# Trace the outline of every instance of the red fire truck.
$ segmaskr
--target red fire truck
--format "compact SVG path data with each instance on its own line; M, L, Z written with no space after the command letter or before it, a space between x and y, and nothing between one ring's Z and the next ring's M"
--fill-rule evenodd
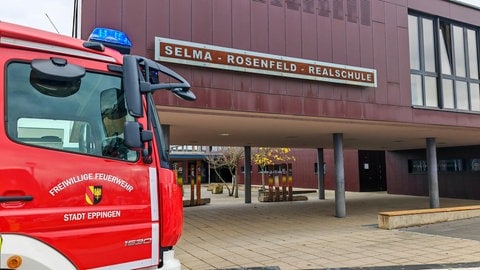
M108 29L98 29L91 40L85 41L0 21L0 111L3 121L0 132L0 269L158 269L180 269L180 263L174 256L173 247L180 238L183 220L181 189L176 183L176 177L169 167L165 142L152 95L154 91L166 89L187 100L196 100L189 84L178 74L154 61L138 56L123 54L108 47L128 48L128 39L123 33Z

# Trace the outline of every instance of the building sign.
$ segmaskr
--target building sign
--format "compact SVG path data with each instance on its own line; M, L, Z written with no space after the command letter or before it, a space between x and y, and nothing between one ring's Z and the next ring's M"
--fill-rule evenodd
M376 70L366 68L336 64L297 58L255 52L203 44L171 39L155 37L155 60L203 67L214 68L246 72L269 75L303 79L353 85L372 87L377 87Z

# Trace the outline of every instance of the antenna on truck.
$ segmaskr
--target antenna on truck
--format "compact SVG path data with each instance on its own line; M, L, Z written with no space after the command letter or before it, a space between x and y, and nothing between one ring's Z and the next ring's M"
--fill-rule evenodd
M60 34L59 30L57 28L47 13L45 13L45 14L49 21L52 25L58 34Z

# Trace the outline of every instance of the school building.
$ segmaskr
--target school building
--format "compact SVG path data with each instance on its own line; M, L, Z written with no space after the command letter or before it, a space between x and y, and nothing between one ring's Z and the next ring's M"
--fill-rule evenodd
M341 216L345 191L366 191L385 190L390 193L430 196L431 207L438 207L438 197L480 199L480 111L479 46L480 9L458 1L448 0L413 1L405 0L107 0L92 0L82 2L81 27L82 38L87 39L94 27L108 27L126 32L133 45L131 53L149 57L171 68L186 78L197 96L197 102L182 101L168 94L156 93L155 100L162 123L168 125L170 145L236 146L245 147L247 154L257 147L291 147L297 159L292 163L294 186L333 189L339 202L337 215ZM260 175L247 156L244 173L239 178L248 186L260 183ZM200 156L190 156L191 162Z

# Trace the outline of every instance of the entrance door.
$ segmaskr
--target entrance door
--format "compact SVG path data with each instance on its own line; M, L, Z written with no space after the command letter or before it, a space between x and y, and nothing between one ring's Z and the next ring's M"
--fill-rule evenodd
M359 169L360 191L364 192L373 191L384 191L386 190L385 151L374 151L358 150Z

